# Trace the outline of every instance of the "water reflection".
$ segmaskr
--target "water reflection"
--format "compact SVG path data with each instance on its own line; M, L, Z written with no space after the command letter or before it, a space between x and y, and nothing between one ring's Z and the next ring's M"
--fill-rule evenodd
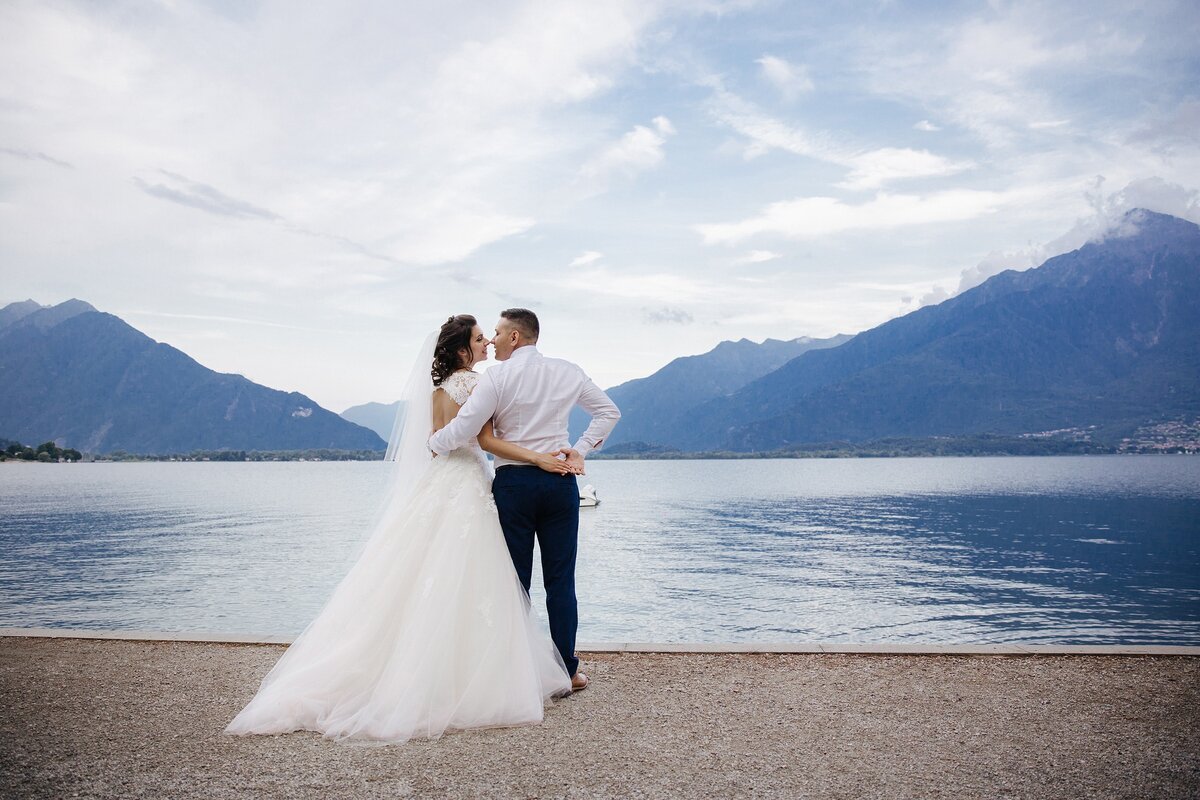
M1183 458L1093 458L864 460L745 462L595 462L587 479L599 487L603 504L582 514L579 574L582 641L796 641L1106 643L1200 643L1200 460ZM23 465L0 471L0 625L295 634L316 614L365 537L389 476L388 464L197 464Z
M705 480L705 467L679 469L678 482L658 475L655 486L685 484L705 502L649 503L634 491L589 523L590 541L604 541L603 549L587 546L585 556L600 563L587 574L598 578L623 566L622 583L588 582L588 596L605 610L585 623L589 639L632 638L629 630L605 624L619 614L635 615L639 623L633 637L653 640L760 641L814 640L964 642L1200 642L1200 561L1197 557L1200 499L1192 460L1150 463L1117 459L940 459L902 462L756 462L738 474L725 465L724 481ZM637 580L637 594L622 590L629 580ZM608 489L622 490L616 473ZM638 526L630 515L656 524ZM1171 470L1182 464L1184 477Z

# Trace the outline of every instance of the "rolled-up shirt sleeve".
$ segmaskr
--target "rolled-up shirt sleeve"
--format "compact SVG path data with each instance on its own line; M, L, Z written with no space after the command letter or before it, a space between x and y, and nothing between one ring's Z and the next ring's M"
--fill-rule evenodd
M584 375L583 384L577 404L592 416L591 422L586 430L572 447L585 457L591 452L600 448L603 442L611 433L621 415L618 408L604 391L600 389L588 378Z
M430 450L439 455L445 455L468 444L472 438L478 435L482 428L494 415L497 407L498 393L493 379L485 372L480 378L475 388L455 417L448 424L431 436L428 443Z

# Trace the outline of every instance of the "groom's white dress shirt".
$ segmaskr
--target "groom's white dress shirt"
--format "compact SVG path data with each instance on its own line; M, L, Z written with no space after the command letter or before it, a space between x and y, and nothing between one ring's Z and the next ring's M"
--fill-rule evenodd
M499 363L482 373L475 389L454 419L429 439L429 447L435 453L443 455L468 444L479 432L489 419L493 420L495 434L498 438L538 452L551 452L568 446L568 419L572 407L577 404L592 416L590 426L572 447L584 456L598 448L614 427L620 416L619 410L609 397L590 380L580 367L566 360L544 357L532 344L515 349L508 360ZM495 467L523 463L495 457Z

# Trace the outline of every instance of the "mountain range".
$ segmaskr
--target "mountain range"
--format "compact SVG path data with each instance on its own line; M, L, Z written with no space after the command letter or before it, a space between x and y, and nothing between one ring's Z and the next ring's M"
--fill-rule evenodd
M750 382L771 372L807 351L836 347L851 339L850 335L840 334L826 339L803 337L790 340L767 339L760 344L749 340L723 341L707 353L676 358L650 376L632 380L605 390L622 411L622 419L605 446L607 453L619 452L618 447L638 449L640 444L666 441L670 427L689 410L710 400L731 394ZM577 407L572 414L570 426L573 440L586 428L589 417Z
M1128 213L1106 237L1026 271L1005 271L945 302L923 308L858 334L835 347L813 348L740 387L699 404L679 403L686 394L664 384L661 400L627 428L648 446L683 450L745 452L796 449L806 444L836 441L859 442L885 437L924 437L1027 433L1070 428L1090 428L1112 441L1142 424L1170 418L1200 416L1200 227L1188 221L1139 209Z
M53 441L86 452L107 453L119 450L150 454L229 449L292 450L312 449L381 450L386 445L380 436L325 409L303 394L276 390L255 383L240 375L214 372L172 346L157 342L113 315L99 311L87 303L74 299L46 308L31 300L9 304L0 310L0 436L26 443Z
M342 411L340 415L345 419L374 431L386 442L391 435L398 416L403 425L403 401L395 401L387 404L376 402L370 402L353 406Z

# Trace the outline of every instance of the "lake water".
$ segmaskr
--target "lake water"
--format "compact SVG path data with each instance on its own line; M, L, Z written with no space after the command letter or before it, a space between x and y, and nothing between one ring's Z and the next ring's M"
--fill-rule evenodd
M582 511L578 579L581 642L620 641L699 642L1078 643L1200 644L1200 458L1181 456L1095 456L1091 457L592 462L585 480L597 486L602 505ZM382 462L154 463L0 466L0 626L121 629L296 635L319 610L367 534L392 466ZM535 607L545 598L535 587Z

